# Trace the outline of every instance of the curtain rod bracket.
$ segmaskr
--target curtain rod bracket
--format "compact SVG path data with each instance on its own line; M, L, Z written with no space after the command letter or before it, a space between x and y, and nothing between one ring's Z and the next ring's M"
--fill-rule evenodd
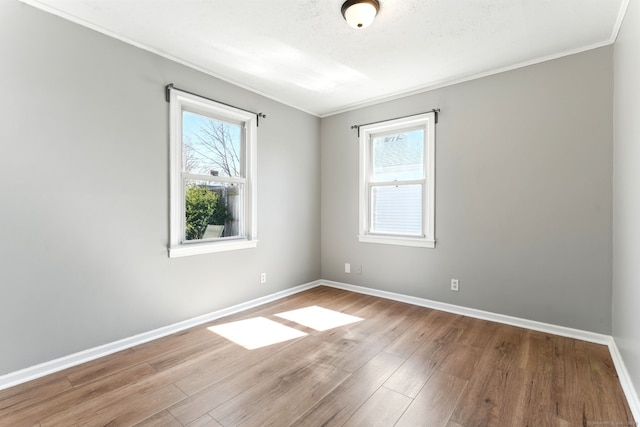
M165 96L166 102L170 102L170 90L175 87L173 85L172 83L165 86Z

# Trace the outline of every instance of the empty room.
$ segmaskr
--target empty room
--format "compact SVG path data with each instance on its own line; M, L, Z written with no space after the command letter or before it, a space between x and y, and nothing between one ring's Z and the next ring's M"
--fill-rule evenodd
M499 426L637 426L640 421L640 154L640 0L52 0L0 0L1 157L0 168L0 426Z

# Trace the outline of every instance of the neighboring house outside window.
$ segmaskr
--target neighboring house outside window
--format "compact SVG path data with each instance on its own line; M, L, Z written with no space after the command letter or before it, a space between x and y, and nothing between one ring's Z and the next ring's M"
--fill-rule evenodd
M359 209L359 241L363 242L435 248L435 112L360 126L360 186Z
M254 247L257 245L256 191L256 138L257 117L253 114L172 88L170 92L170 238L169 257L175 257Z

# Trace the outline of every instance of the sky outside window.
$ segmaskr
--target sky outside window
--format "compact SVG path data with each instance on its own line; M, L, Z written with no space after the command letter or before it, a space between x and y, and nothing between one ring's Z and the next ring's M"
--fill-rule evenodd
M242 157L241 146L241 126L203 116L187 111L183 111L183 152L186 171L199 174L229 177L242 177L241 162Z

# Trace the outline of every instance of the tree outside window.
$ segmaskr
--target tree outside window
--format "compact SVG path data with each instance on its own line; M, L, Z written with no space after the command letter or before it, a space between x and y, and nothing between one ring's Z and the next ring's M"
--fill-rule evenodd
M240 232L238 222L232 212L240 209L241 186L225 182L216 182L214 177L227 177L234 178L242 176L241 126L192 113L184 110L183 115L183 158L185 170L192 174L212 176L212 181L188 181L185 190L185 228L186 240L197 240L205 238L228 237L238 236ZM207 234L207 228L218 231Z

